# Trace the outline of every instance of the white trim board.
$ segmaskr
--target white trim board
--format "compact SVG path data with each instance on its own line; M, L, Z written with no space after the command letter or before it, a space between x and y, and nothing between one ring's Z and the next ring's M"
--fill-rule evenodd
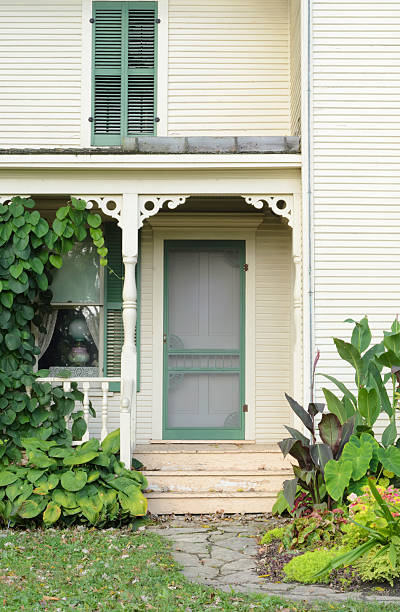
M154 307L163 303L164 267L164 241L177 239L202 240L244 240L246 245L246 262L250 268L246 274L245 305L245 325L246 329L245 348L245 402L248 406L245 423L245 440L255 440L256 429L255 424L256 389L255 382L255 327L256 313L255 290L256 267L255 250L255 236L258 226L262 221L263 215L250 214L252 215L241 214L237 216L226 214L218 215L199 215L196 221L196 214L166 215L160 214L149 220L153 230L153 380L152 440L162 440L163 372L163 307Z

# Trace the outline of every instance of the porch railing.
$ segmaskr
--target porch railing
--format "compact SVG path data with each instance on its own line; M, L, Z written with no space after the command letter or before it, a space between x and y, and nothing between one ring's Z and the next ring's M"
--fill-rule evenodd
M110 385L113 383L120 383L120 378L115 377L95 378L89 378L79 377L73 378L48 377L44 378L38 378L36 382L49 383L53 386L62 386L65 392L70 391L72 383L77 383L79 389L83 394L83 398L82 402L76 402L75 411L82 410L87 427L86 431L81 441L74 441L73 444L78 445L86 441L91 437L96 437L102 440L113 430L120 427L120 396L119 392L110 391ZM90 401L96 413L96 417L91 416L89 410ZM66 417L66 422L68 427L72 427L72 419Z

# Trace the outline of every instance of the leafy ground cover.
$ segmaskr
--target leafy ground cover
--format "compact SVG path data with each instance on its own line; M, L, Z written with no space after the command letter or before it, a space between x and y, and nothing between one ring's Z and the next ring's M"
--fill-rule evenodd
M3 610L10 612L25 610L31 612L47 610L52 611L74 610L107 611L121 610L138 611L156 610L161 612L213 610L233 611L262 610L292 612L307 610L345 610L349 612L376 612L383 609L393 612L400 607L350 603L336 605L325 602L313 606L302 603L287 602L275 597L245 595L233 592L225 593L186 581L171 557L168 544L162 538L146 530L116 529L99 530L77 527L63 530L51 529L28 531L4 530L0 532L0 605Z

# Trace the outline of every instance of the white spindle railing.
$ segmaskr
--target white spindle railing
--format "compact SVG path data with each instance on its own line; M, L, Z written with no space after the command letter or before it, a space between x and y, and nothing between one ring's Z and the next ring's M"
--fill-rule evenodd
M57 377L48 377L46 378L38 378L36 382L49 383L53 386L62 386L65 392L71 391L71 384L76 382L79 390L83 393L83 398L82 402L76 402L75 411L82 410L87 429L81 441L76 441L72 444L78 445L86 441L91 437L99 437L102 441L110 432L110 398L114 395L110 388L110 383L120 383L120 378L91 378L77 377L68 379ZM114 404L116 428L119 426L119 402ZM90 400L92 403L93 407L96 412L96 419L91 417L89 412ZM65 419L68 427L71 425L68 415Z

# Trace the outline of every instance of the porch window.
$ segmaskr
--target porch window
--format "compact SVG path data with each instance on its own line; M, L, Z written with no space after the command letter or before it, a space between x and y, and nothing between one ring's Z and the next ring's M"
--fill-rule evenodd
M157 2L113 2L99 1L93 3L93 74L92 97L92 145L120 145L124 137L139 135L155 135L156 118L155 113L156 88Z
M108 257L108 267L103 271L100 266L96 249L89 240L77 243L64 259L64 263L61 269L55 272L51 288L53 295L51 312L46 316L44 323L47 333L39 333L38 342L41 352L39 358L39 367L49 369L51 376L59 376L62 370L68 370L70 376L77 377L120 376L120 363L123 338L122 313L122 293L123 275L121 231L115 223L105 223L106 246L109 250Z

